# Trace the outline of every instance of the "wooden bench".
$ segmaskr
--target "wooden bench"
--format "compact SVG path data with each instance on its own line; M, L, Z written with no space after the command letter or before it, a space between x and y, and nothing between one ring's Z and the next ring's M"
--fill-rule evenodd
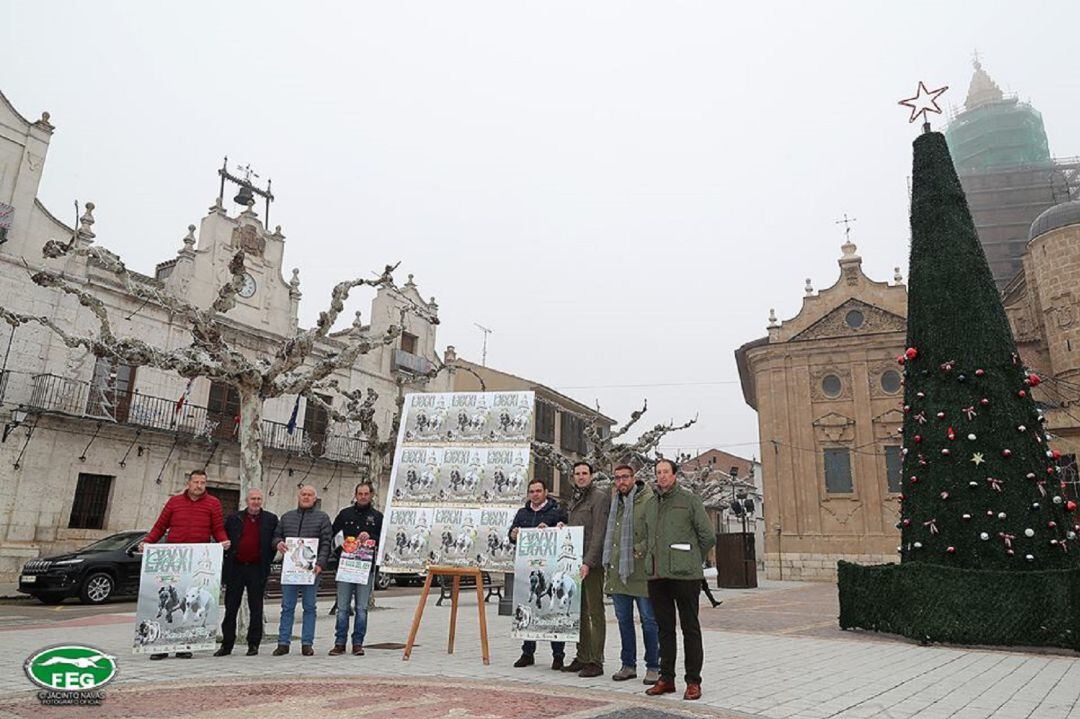
M493 595L501 599L503 588L501 584L494 584L488 572L482 572L483 582L482 587L485 591L484 600L485 604ZM442 606L444 600L451 599L451 594L453 582L453 578L448 576L438 575L437 580L440 586L440 595L435 606ZM460 581L460 587L475 587L475 579L470 576L461 576Z

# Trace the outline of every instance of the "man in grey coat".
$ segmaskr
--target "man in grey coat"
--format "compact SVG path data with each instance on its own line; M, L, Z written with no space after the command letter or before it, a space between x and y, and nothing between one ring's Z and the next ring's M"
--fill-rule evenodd
M568 526L582 526L584 530L584 553L581 571L581 624L576 658L562 670L575 672L582 677L600 676L603 672L605 633L606 626L603 599L604 576L603 553L611 497L609 492L595 488L592 466L585 462L578 462L573 467L573 479L574 487L569 506L569 517Z
M279 628L278 645L272 655L279 656L289 653L296 606L298 597L302 599L303 613L301 638L303 655L310 656L314 654L313 645L317 612L316 603L318 576L326 566L331 548L332 524L328 514L315 508L317 493L313 485L304 485L298 490L298 507L283 514L274 533L274 543L283 554L286 550L285 538L315 538L319 539L315 570L316 576L315 583L308 585L282 585L282 601Z

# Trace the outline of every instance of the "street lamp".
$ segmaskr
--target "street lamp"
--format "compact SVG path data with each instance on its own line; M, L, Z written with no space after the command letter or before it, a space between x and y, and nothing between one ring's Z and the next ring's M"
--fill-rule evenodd
M26 420L28 413L24 407L21 405L11 412L11 421L4 426L0 443L5 442L11 432L18 428Z

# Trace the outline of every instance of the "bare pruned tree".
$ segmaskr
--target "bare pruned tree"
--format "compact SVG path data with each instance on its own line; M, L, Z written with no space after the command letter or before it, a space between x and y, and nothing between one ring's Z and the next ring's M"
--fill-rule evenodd
M239 251L229 260L229 276L209 308L200 308L149 283L126 267L118 256L101 247L80 245L77 232L68 243L51 240L43 247L43 255L50 259L78 256L112 274L132 298L161 307L190 327L191 344L174 349L165 349L134 337L117 337L107 309L101 300L56 272L44 269L30 274L37 285L54 289L73 297L93 314L97 324L96 335L81 335L60 326L49 317L18 314L0 306L0 318L13 327L34 322L51 330L71 349L82 348L99 358L110 358L128 364L175 372L185 378L205 377L235 389L239 397L239 427L241 497L249 487L262 484L262 421L264 400L285 395L300 395L325 406L338 421L358 422L378 444L378 429L373 420L377 395L372 389L340 391L332 374L353 365L357 358L380 346L391 344L401 334L401 325L391 325L382 336L371 337L358 333L342 338L343 347L315 352L319 343L327 338L352 291L360 287L395 288L392 274L398 265L388 265L373 279L353 279L338 283L332 290L328 308L320 314L315 325L284 341L272 356L249 356L230 345L224 315L233 308L244 278L244 251ZM343 410L333 409L314 394L315 390L337 389L346 397Z
M585 434L589 450L581 460L569 457L552 444L536 441L531 442L534 455L568 475L576 461L587 461L595 470L596 482L602 487L610 483L610 473L616 465L627 464L635 468L637 476L647 482L652 482L655 463L662 459L668 459L659 448L661 441L670 434L684 430L696 423L697 417L678 425L673 422L656 425L639 435L635 441L622 441L628 432L641 421L648 409L646 400L640 410L634 410L626 422L606 435L601 433L594 417L576 415L586 423ZM708 508L718 508L727 502L733 490L753 490L753 483L738 479L707 465L687 471L680 468L678 476L683 486L700 496Z

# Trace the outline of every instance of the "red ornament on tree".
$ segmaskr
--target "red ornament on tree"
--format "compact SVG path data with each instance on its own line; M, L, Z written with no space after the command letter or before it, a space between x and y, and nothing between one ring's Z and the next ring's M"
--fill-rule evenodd
M989 399L985 398L984 398L980 400L980 405L983 406L988 406L990 403Z
M978 377L982 377L985 375L985 371L980 368L975 371L975 375Z
M947 432L947 438L950 440L955 440L956 434L952 426L949 426Z
M909 347L905 352L904 355L907 360L914 360L918 354L917 350L913 347Z
M1076 511L1078 505L1075 501L1071 500L1066 502L1066 509L1070 512Z
M1018 393L1018 397L1022 398L1026 398L1027 394L1025 390L1020 390Z
M1006 448L1007 449L1003 449L1001 453L1002 457L1007 458L1011 457L1012 454L1010 449Z
M1041 378L1036 374L1032 373L1027 376L1026 383L1033 387L1041 383Z

